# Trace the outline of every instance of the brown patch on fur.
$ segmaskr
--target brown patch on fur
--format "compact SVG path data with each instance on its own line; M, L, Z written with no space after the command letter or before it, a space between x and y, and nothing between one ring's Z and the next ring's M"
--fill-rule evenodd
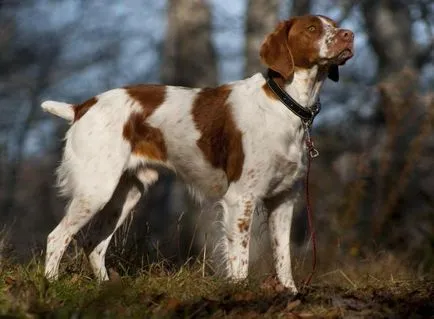
M163 136L160 130L152 127L146 123L146 117L141 113L133 113L125 124L123 130L123 137L130 142L132 152L136 155L148 158L152 160L165 161L167 158L167 151Z
M135 155L145 157L152 160L165 161L167 158L167 151L163 135L160 130L149 125L146 121L149 116L164 102L166 91L165 86L159 85L137 85L124 88L129 96L140 104L142 108L142 112L138 113L132 113L123 128L123 137L130 142L132 151Z
M244 215L248 217L250 217L252 213L253 208L253 204L251 200L247 200L245 203Z
M261 46L260 53L261 60L266 66L282 75L282 76L286 81L294 74L294 63L291 51L288 45L288 34L292 24L295 19L292 20L280 22L277 26L273 33L269 34Z
M130 86L124 88L127 92L130 97L140 103L143 109L143 116L146 118L152 114L156 108L157 108L164 102L166 94L166 87L162 85L136 85Z
M129 86L124 88L130 96L130 97L139 102L143 109L143 115L147 117L152 114L155 109L164 102L164 100L166 93L166 87L163 85L146 85L141 84ZM74 122L76 122L93 106L98 102L98 97L93 97L83 103L74 106Z
M288 35L288 45L292 54L294 63L294 67L304 68L308 69L317 64L319 60L319 41L324 35L324 30L323 23L318 16L307 15L302 17L296 17L290 29ZM309 31L309 27L314 27L314 31Z
M268 35L261 47L260 54L262 62L269 68L280 74L285 81L290 80L296 67L308 69L319 62L319 41L324 34L323 23L319 17L320 16L308 15L293 18L279 23L274 32ZM268 87L263 86L268 96L272 97L275 95L269 92ZM321 15L335 27L334 21Z
M217 88L205 88L199 92L194 102L192 111L193 119L198 130L202 133L201 137L197 140L197 145L202 151L206 159L211 163L213 167L223 169L227 176L228 182L237 181L241 175L244 162L244 153L242 143L242 134L236 125L231 112L231 106L227 101L231 90L230 86L225 85Z
M75 105L73 108L74 112L74 122L78 121L90 108L98 102L98 100L96 97L92 97L92 98L79 105Z
M241 245L245 248L247 248L247 244L248 244L246 239L244 239L241 244L243 244Z
M251 200L247 200L244 204L245 204L244 210L244 214L245 218L238 219L238 227L240 232L248 232L250 225L250 220L253 210L253 204Z
M240 232L248 232L250 224L250 222L248 218L243 218L245 219L239 219L238 226Z

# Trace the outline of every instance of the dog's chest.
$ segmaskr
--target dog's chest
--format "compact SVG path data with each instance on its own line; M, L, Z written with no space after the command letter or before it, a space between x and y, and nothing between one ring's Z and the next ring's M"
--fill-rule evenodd
M252 143L251 147L246 147L252 151L246 163L247 165L245 171L249 183L252 182L265 197L274 196L282 192L293 189L294 185L305 173L305 162L304 133L303 131L292 132L284 136L273 131L269 131L261 137L254 134L251 136Z
M303 159L303 149L299 148L296 154L288 153L275 153L270 156L269 163L269 177L268 186L266 194L268 196L273 196L285 191L291 190L296 182L302 177L305 171L305 165Z

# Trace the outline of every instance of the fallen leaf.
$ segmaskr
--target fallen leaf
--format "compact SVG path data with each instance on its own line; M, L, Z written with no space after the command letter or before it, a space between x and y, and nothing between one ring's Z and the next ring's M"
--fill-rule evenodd
M109 268L108 271L110 280L113 281L120 281L121 279L121 278L118 272L116 272L113 268Z
M245 291L245 292L236 293L233 297L234 300L239 301L249 301L254 299L255 298L255 294L253 292L249 291Z
M276 286L277 286L280 284L276 278L272 276L268 277L261 283L261 289L268 290L276 290Z
M329 319L338 318L342 318L343 316L343 310L340 308L332 308L328 310L327 311L324 316L325 317Z
M172 298L168 299L168 300L166 304L166 309L169 310L173 310L177 308L181 303L181 301L179 299L175 298Z
M299 299L292 301L288 302L288 303L285 310L287 311L291 311L295 309L295 308L301 304L301 301Z
M13 285L16 281L15 279L9 276L8 276L4 278L4 282L8 285Z
M307 312L304 312L296 314L300 317L298 318L306 318L310 319L321 318L317 316L312 313Z

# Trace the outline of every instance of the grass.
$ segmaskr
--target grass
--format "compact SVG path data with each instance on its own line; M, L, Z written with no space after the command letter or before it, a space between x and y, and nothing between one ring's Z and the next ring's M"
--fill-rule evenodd
M402 262L386 255L317 273L311 286L303 288L299 295L293 296L279 285L272 276L256 277L245 282L235 284L211 275L203 276L203 268L200 262L176 268L170 267L163 262L145 267L127 275L120 275L111 269L111 281L98 284L84 267L66 263L62 271L63 276L56 282L48 283L43 276L43 265L36 260L26 265L3 262L0 273L0 315L26 318L41 317L67 318L72 317L89 318L98 317L117 318L121 317L186 318L210 317L215 318L328 318L355 317L379 318L402 317L423 318L434 312L434 282L426 276L418 276L407 271ZM295 274L302 278L305 274Z

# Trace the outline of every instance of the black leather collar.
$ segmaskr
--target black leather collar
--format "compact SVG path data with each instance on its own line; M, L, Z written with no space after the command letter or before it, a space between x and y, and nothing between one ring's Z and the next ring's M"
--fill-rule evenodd
M308 108L304 107L297 102L288 94L275 82L273 78L276 74L274 70L268 70L267 84L270 88L276 95L283 104L292 112L297 115L301 119L304 124L311 126L316 115L320 112L321 104L319 100L314 104Z

